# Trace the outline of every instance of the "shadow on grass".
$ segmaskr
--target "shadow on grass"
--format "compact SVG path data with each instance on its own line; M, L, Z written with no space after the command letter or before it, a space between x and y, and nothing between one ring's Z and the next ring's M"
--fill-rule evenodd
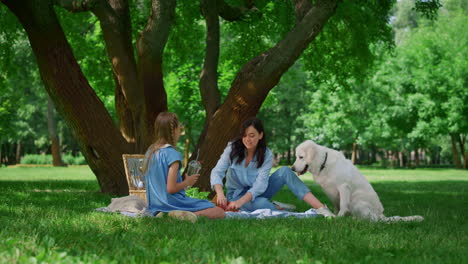
M417 211L421 214L427 209L432 208L438 208L443 211L460 210L462 202L466 203L468 186L468 181L427 181L415 182L393 181L372 183L373 188L377 193L384 207L386 215L402 214L402 207L405 207L405 212L410 207L412 212ZM285 187L272 199L295 204L299 211L305 211L310 207L304 202L300 201ZM334 206L320 187L314 183L307 182L308 186L316 197L331 208Z
M1 182L0 191L0 199L4 202L7 207L14 208L24 208L26 205L32 211L40 212L62 210L72 210L78 212L89 212L89 210L108 205L112 196L100 192L95 181L71 180L56 181L7 181ZM12 213L16 210L10 210Z
M0 199L11 206L22 206L27 205L44 209L75 208L82 210L86 208L93 209L96 204L104 206L109 205L111 196L100 192L95 181L72 180L56 181L3 181L0 188ZM462 201L466 200L468 185L468 181L440 181L416 182L391 181L387 182L382 182L372 183L372 185L379 196L381 201L386 209L396 202L400 206L405 203L412 206L424 206L442 204L450 205L446 202L457 199ZM294 204L298 206L299 211L304 211L308 209L307 205L298 199L285 187L272 199ZM312 192L322 201L332 206L319 186L314 183L308 185Z
M465 226L466 210L460 210L466 203L467 181L411 182L379 182L373 184L384 206L387 215L403 215L422 214L428 219L422 223L404 223L397 225L364 222L346 218L329 221L322 219L273 219L268 221L246 220L211 221L203 219L197 224L178 222L170 219L140 218L130 218L117 214L98 213L95 209L109 204L111 196L98 192L96 181L5 181L0 184L0 200L5 203L0 206L1 224L8 229L7 237L36 236L40 241L46 237L53 237L57 243L51 246L70 255L79 256L84 252L111 259L134 262L223 262L217 258L244 256L248 262L284 262L297 260L308 254L315 257L320 256L326 259L342 258L332 262L342 262L343 255L351 262L356 262L367 254L381 259L390 254L410 258L415 251L427 255L426 249L413 246L413 242L424 235L436 233L437 235L426 248L432 249L439 244L439 238L452 237L437 257L453 256L459 253L457 232L450 233L450 229L460 230ZM287 189L283 189L273 198L280 201L296 204L300 212L309 208L305 203L299 200ZM332 206L318 185L308 184L313 193L322 201ZM342 252L336 258L334 252ZM262 245L259 249L259 240Z

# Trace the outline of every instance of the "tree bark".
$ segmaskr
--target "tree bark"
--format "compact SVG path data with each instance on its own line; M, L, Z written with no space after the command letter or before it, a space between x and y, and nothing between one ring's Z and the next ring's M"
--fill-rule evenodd
M417 148L415 148L415 165L417 168L420 164L419 149Z
M312 5L310 1L308 0L292 0L293 6L294 4L294 8L296 19L296 24L300 23L300 22L310 9L311 9Z
M203 68L200 76L199 87L202 99L202 101L206 114L204 126L195 148L196 152L203 145L206 134L213 115L219 107L221 103L221 97L218 85L218 78L217 80L218 73L219 51L220 39L219 14L218 0L203 0L201 6L203 14L205 18L207 30L205 55ZM193 154L192 156L189 160L193 159Z
M121 154L130 152L130 146L122 136L104 106L88 83L75 59L71 49L60 26L51 2L41 0L3 1L13 13L17 16L27 33L38 64L42 80L47 91L58 111L63 117L72 131L90 167L96 176L102 191L120 195L128 194L128 188L126 182Z
M146 130L149 136L145 136L145 141L139 144L139 150L145 150L153 140L152 136L154 132L154 122L157 116L160 112L167 111L167 96L164 88L163 77L163 52L168 39L171 27L174 20L175 14L176 0L153 0L151 3L150 17L146 26L137 39L137 44L138 64L137 66L139 82L143 89L145 107L146 111L144 116L146 125Z
M461 134L460 133L457 138L459 145L461 153L461 154L463 161L463 168L466 169L467 169L467 154L465 150L465 146L464 141L465 141Z
M20 164L21 160L21 140L17 140L16 147L16 153L15 160L16 164Z
M393 150L392 153L391 163L391 167L393 168L397 167L398 164L397 163L399 162L398 157L398 151Z
M453 134L451 134L451 136L452 151L453 161L456 168L461 168L460 158L458 153L457 146L456 148L457 135Z
M199 85L203 104L206 111L206 120L210 120L212 116L221 104L221 95L218 86L218 77L217 79L218 71L219 52L220 38L220 30L217 4L218 0L202 0L202 12L205 17L207 30L206 41L206 49L204 63L202 71L200 75L200 80Z
M406 166L406 159L405 150L403 150L399 152L400 159L399 157L400 163L400 167L402 168Z
M57 167L62 166L66 166L66 165L62 160L59 139L56 128L55 117L54 106L51 98L48 95L48 115L47 113L48 127L49 137L51 141L51 149L53 161L53 166Z
M132 46L131 27L129 12L128 2L124 0L111 0L107 1L100 1L92 8L92 12L96 15L100 22L104 38L109 59L112 66L116 86L115 97L119 123L123 136L130 142L136 142L136 152L142 153L142 149L149 144L148 141L149 132L146 128L145 115L145 108L143 91L138 81L137 68Z
M357 150L357 143L355 142L353 142L352 151L352 155L351 160L352 164L356 164Z

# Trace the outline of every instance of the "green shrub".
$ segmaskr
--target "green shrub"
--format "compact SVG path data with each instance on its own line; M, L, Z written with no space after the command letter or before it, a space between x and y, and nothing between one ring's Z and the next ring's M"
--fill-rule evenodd
M75 156L74 164L77 165L86 165L87 163L84 157L85 156L80 155L79 156Z
M71 165L85 165L87 164L85 159L83 155L81 154L77 155L79 156L74 156L70 153L69 153L62 155L62 159L66 164Z
M43 165L48 164L46 165L51 165L53 164L53 160L52 155L48 154L49 155L39 154L26 154L21 160L21 164L26 164ZM69 165L85 165L87 164L85 159L83 155L74 156L70 154L63 154L62 157L63 162Z
M73 165L74 164L75 158L73 155L69 154L66 154L62 155L62 158L63 162L69 165Z
M37 165L52 164L52 157L51 155L35 154L27 154L21 158L21 164L33 164Z

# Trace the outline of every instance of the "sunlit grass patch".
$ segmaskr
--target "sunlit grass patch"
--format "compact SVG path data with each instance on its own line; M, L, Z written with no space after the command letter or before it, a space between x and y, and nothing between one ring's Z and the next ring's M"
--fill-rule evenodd
M162 262L175 263L464 263L468 260L467 205L468 172L458 170L381 170L360 168L377 191L388 215L423 215L426 219L420 223L374 223L347 218L328 220L323 218L307 219L288 218L284 219L253 220L237 219L215 220L201 219L196 223L182 222L168 218L132 218L121 215L96 212L95 208L107 206L112 196L100 193L96 180L88 168L0 168L0 252L0 263L158 263ZM296 205L301 212L310 208L303 202L298 200L285 187L274 199ZM331 205L321 190L312 180L311 174L302 178L320 200Z

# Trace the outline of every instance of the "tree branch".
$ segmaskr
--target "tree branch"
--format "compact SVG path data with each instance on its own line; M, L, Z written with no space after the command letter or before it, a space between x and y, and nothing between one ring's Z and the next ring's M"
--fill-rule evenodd
M137 47L140 58L144 52L146 57L148 55L155 58L161 57L169 36L171 26L174 20L175 14L176 0L152 0L151 5L150 17L145 28L141 33L137 41Z
M86 0L82 1L78 0L53 0L54 4L66 9L69 11L74 12L79 12L90 11L95 5L98 0Z
M291 0L294 6L295 13L296 19L296 24L300 22L307 13L312 7L310 0Z
M200 81L199 85L202 99L207 115L207 120L209 120L219 106L221 101L221 96L218 87L218 81L217 77L218 73L219 53L220 45L220 28L217 7L217 0L202 0L202 10L205 17L207 30L206 37L206 44L204 65L200 77Z
M252 104L257 105L260 99L261 103L268 93L278 82L282 75L297 59L300 55L320 32L327 21L334 14L338 0L317 0L314 5L298 24L275 46L266 51L245 64L236 77L231 88L226 101L231 97L236 97L230 99L236 101L237 107L241 107ZM238 94L244 94L239 98Z
M115 94L117 102L127 102L116 104L118 116L120 126L127 127L120 130L127 140L140 143L145 135L144 133L131 133L130 131L135 129L139 130L144 124L142 117L144 116L143 93L138 84L137 68L132 45L131 26L129 12L130 12L127 0L96 0L92 11L99 20L102 29L108 55L116 82L116 90ZM132 121L128 117L128 111L132 113ZM134 136L141 137L135 139ZM125 113L125 117L121 114Z
M167 111L167 97L163 83L162 60L163 52L166 45L175 16L176 0L152 0L151 5L150 17L145 28L140 34L137 40L138 66L139 81L142 86L145 100L147 131L152 134L155 117L162 111Z
M245 15L247 13L250 11L259 10L253 5L253 1L246 1L245 3L247 7L239 6L240 7L235 7L231 6L228 4L223 0L217 0L211 2L216 2L215 5L217 5L219 14L222 18L228 21L237 21L242 19Z
M121 195L128 192L122 160L122 153L132 153L130 146L121 135L103 104L84 76L61 27L51 1L19 0L4 1L9 9L16 15L26 31L39 68L40 73L44 86L57 109L72 131L90 167L96 175L102 191Z

